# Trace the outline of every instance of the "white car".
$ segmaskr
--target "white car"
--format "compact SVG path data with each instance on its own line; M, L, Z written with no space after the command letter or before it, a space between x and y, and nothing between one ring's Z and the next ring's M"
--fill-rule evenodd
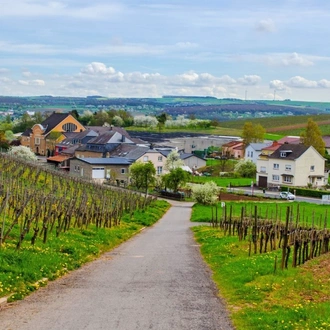
M282 199L292 200L296 200L295 199L296 196L293 194L289 192L287 192L283 191L285 192L280 192L279 198L280 197Z

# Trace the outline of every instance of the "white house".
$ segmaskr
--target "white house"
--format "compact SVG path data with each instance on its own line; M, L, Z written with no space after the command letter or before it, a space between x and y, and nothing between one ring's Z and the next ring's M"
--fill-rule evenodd
M260 154L261 154L263 148L267 147L273 144L271 143L273 142L266 142L262 143L251 143L246 147L245 152L245 160L249 160L256 164Z
M284 185L289 186L304 187L310 184L314 187L319 187L325 185L328 177L325 174L325 159L318 153L314 147L307 147L302 144L283 144L275 151L270 155L266 157L260 157L257 161L257 173L256 178L258 186L263 187L279 186Z

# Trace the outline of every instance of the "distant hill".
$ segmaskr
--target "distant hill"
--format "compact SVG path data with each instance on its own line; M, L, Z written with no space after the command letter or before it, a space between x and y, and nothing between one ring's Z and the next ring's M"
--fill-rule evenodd
M285 100L286 101L243 100L232 98L219 99L214 97L192 96L182 96L166 95L161 98L109 98L97 95L85 97L62 97L47 95L42 96L20 97L0 96L0 110L5 111L9 109L14 110L15 117L30 109L42 111L42 109L53 109L57 108L65 110L76 109L79 113L87 109L94 111L101 109L120 109L134 113L157 115L164 112L174 117L181 115L189 116L202 119L213 119L224 121L240 119L277 117L282 116L317 115L330 113L330 103L320 102L308 102Z

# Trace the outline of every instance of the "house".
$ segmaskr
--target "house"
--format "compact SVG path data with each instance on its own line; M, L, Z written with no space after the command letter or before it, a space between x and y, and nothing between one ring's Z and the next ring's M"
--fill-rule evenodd
M39 155L50 156L54 154L55 150L55 146L61 137L61 133L66 132L81 132L85 130L84 126L77 121L71 114L67 113L54 113L45 120L39 124L35 124L31 129L27 129L21 136L21 145L28 147L35 153Z
M244 146L243 141L232 141L228 143L222 145L222 156L229 158L237 158L235 159L243 158L244 156Z
M325 185L327 180L325 174L325 159L312 146L308 147L302 144L283 144L270 155L266 157L260 157L257 161L257 173L256 178L258 186L263 187L280 186L284 185L287 186L304 187L311 185L314 187L319 187Z
M98 133L92 130L87 130L86 128L86 130L76 133L78 132L64 132L63 135L63 139L62 139L56 144L55 149L55 155L59 155L60 154L65 150L69 148L74 145L78 145L85 144L90 140L98 136Z
M301 140L299 136L286 136L282 138L277 141L279 144L283 144L287 143L292 144L300 144L301 142Z
M328 154L329 156L330 152L330 136L328 135L326 136L324 136L322 137L324 142L325 142L325 147L326 151Z
M123 157L97 158L75 158L77 157L71 159L70 164L70 175L81 177L85 179L91 179L102 183L107 180L111 182L127 186L129 182L129 167L134 161Z
M166 172L164 168L166 157L159 151L145 146L133 145L126 145L122 144L113 151L112 155L118 157L123 157L137 161L146 162L151 161L155 167L157 175L160 175Z
M265 148L271 145L273 143L271 142L266 142L262 143L251 143L246 147L245 152L245 160L249 160L256 164L257 160L262 152L263 148Z
M178 151L181 160L183 161L184 165L190 168L190 170L193 170L206 166L206 160L196 155L191 153L187 153L180 151ZM167 148L154 148L157 150L166 158L167 158L168 154L174 150L175 149Z
M125 134L120 133L114 129L110 128L111 129L91 139L84 145L79 146L75 152L75 157L80 158L93 157L91 158L100 157L109 157L116 148L121 144L134 144L132 140Z
M270 145L263 148L262 147L261 153L260 153L258 158L266 158L270 155L282 145L277 141L272 141L274 142Z

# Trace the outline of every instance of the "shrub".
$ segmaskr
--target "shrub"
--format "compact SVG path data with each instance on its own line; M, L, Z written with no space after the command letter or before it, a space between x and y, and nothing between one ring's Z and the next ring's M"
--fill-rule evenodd
M215 182L211 181L209 182L208 182L203 185L196 185L192 187L192 196L194 200L201 204L208 205L214 204L217 200L217 195L219 191L219 187L217 186Z

